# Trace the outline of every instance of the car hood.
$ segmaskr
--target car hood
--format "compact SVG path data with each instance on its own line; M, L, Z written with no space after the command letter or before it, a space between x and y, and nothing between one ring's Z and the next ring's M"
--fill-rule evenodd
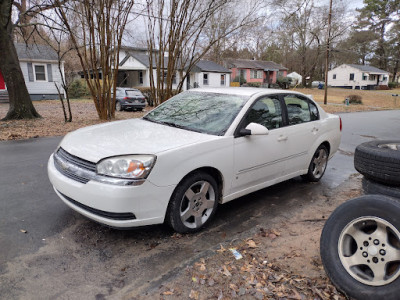
M204 142L210 140L217 139L218 136L209 135L163 125L140 119L131 119L129 120L119 121L92 126L80 129L70 133L65 136L60 145L65 150L73 155L92 162L97 162L103 158L120 155L139 154L157 154L161 152L181 147L190 144Z

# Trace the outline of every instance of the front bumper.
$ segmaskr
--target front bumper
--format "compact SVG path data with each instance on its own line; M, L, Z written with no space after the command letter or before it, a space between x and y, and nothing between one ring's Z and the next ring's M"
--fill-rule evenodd
M175 186L158 187L147 180L142 184L138 186L120 186L98 182L91 180L86 183L82 183L69 178L60 173L56 168L54 164L53 153L48 161L48 176L58 196L71 208L85 216L100 223L110 226L124 228L163 223L169 200Z

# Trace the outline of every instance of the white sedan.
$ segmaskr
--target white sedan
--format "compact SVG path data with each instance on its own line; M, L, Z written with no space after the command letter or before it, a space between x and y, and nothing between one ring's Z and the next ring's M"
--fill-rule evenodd
M303 94L291 91L253 88L217 88L213 89L194 89L177 95L156 108L140 119L133 119L102 124L80 129L65 136L59 146L49 159L48 174L57 195L70 207L88 218L113 227L126 228L165 222L178 232L195 232L207 224L215 213L217 206L247 194L300 175L310 181L319 181L324 174L328 161L338 149L341 136L341 119L337 116L325 113L321 107Z

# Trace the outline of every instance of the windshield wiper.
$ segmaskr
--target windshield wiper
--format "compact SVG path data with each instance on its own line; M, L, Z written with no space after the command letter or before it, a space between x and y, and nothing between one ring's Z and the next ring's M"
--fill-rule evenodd
M172 127L183 129L189 129L185 126L176 124L172 122L160 121L158 123L166 125Z

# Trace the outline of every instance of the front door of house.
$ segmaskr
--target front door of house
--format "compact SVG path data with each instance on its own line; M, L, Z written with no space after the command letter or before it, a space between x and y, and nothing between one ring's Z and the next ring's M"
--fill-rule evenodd
M5 90L5 82L1 72L0 70L0 90Z

